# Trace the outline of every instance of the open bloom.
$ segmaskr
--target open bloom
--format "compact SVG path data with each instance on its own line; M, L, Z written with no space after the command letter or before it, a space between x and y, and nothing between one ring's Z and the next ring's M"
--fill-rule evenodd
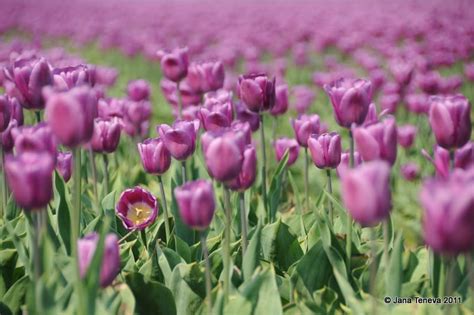
M424 235L425 241L435 252L443 254L457 254L471 251L474 247L474 229L471 228L474 224L474 196L472 193L472 188L474 184L474 174L472 170L464 171L456 170L446 179L432 179L428 180L424 183L420 196L421 203L424 209L423 224Z
M16 156L8 155L5 160L5 171L9 187L13 194L15 200L18 205L26 210L39 210L47 205L53 196L52 181L52 176L54 169L54 162L53 158L49 153L28 151Z
M120 269L120 252L118 239L115 234L110 233L105 236L104 243L104 249L100 271L100 276L99 280L100 286L104 288L110 285L119 273ZM78 253L78 262L81 279L85 277L92 261L99 241L99 235L95 232L87 235L77 241Z
M190 227L197 230L205 230L211 223L215 209L215 198L212 183L206 180L194 180L174 189L174 193L179 209L180 216L184 223Z
M188 48L177 48L170 52L159 51L158 54L161 60L161 68L165 77L169 80L174 82L178 82L187 76L189 60L188 62Z
M183 121L181 120L176 120L171 126L164 124L162 124L157 127L157 131L162 139L166 147L172 156L176 159L181 161L185 160L194 153L195 149L196 135L197 130L196 129L194 122Z
M372 89L370 81L359 79L356 80L343 78L332 82L333 83L324 85L324 89L329 96L333 107L336 121L341 127L350 128L352 124L359 124L363 123L367 114L369 104L371 103L372 97Z
M121 129L117 119L107 120L96 118L94 124L94 130L92 138L90 143L93 151L103 153L103 152L108 153L114 152L119 144L120 138Z
M313 161L316 166L321 169L328 168L335 168L339 165L341 158L341 140L340 135L334 132L332 133L327 133L317 136L309 138L308 143L309 148L311 155Z
M148 191L138 186L124 191L123 191L116 206L116 211L117 215L122 221L125 228L129 230L143 230L154 222L158 214L158 203L155 197Z
M239 92L240 98L244 103L247 107L247 108L253 112L259 112L272 109L275 103L275 97L276 99L275 90L275 77L271 81L265 74L254 74L250 75L244 75L239 77Z
M243 191L249 188L254 182L256 177L257 165L256 151L254 145L247 145L243 153L243 161L241 170L238 176L232 180L226 183L226 186L233 190L239 191Z
M165 173L169 168L171 164L171 156L162 139L160 138L155 138L151 139L147 139L141 143L138 144L138 149L144 169L147 173L160 175Z
M353 169L346 170L342 178L342 197L345 207L353 218L363 226L372 226L377 224L389 216L391 205L390 178L390 165L384 161L371 161L363 164Z
M58 172L63 178L65 182L68 182L71 177L72 173L72 161L73 157L71 152L59 152L57 153L56 162L56 168Z
M319 135L321 126L319 116L315 114L313 115L307 115L303 114L296 119L291 119L291 124L293 128L296 140L298 141L298 144L304 147L308 147L308 140L311 135Z
M282 159L286 152L288 151L289 156L288 159L287 166L289 166L293 165L296 161L298 157L300 148L297 141L295 139L285 138L278 138L273 144L273 148L274 146L276 158L278 162Z
M448 149L459 148L468 142L470 137L472 128L470 116L470 103L468 99L461 95L456 95L454 96L434 96L430 98L431 105L429 115L429 120L437 142L442 147Z

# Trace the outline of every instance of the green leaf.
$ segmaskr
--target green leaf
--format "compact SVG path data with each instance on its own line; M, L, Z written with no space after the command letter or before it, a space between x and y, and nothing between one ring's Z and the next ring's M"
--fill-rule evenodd
M312 294L313 292L322 288L327 284L332 273L331 270L331 265L323 248L321 240L319 240L301 259L298 263L296 267L296 272L304 284L309 293ZM317 268L315 268L315 262L317 262Z
M128 273L125 278L128 285L132 291L135 298L135 303L136 313L141 315L154 314L172 315L177 313L175 302L173 295L169 289L160 283L146 278L141 273Z
M258 265L259 261L260 252L261 246L261 235L262 225L258 224L254 233L251 239L250 239L248 247L244 255L242 265L244 280L248 280L252 275Z
M268 198L270 213L270 222L274 221L280 203L281 195L283 187L283 180L287 170L286 166L288 161L289 154L287 150L282 158L279 163L272 177L268 194Z
M386 273L386 296L401 296L402 278L402 270L403 268L402 263L403 243L402 234L400 233L395 240L394 247L391 253L391 257L390 262L388 269Z
M59 234L63 242L64 247L69 255L71 254L70 230L71 230L70 212L66 197L65 188L64 182L61 176L55 171L55 189L58 195L58 204L56 209L57 217L57 223Z
M2 303L6 305L10 310L14 315L19 311L21 306L23 303L29 284L30 284L28 276L25 275L14 283L5 294L2 299Z
M202 304L205 295L204 280L204 275L197 263L195 263L188 265L184 264L180 264L176 266L173 271L169 287L174 295L176 304L176 310L178 314L187 314L192 315L197 313Z

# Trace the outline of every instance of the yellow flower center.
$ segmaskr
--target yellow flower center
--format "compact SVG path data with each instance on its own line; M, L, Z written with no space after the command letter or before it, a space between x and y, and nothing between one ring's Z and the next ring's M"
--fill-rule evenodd
M127 214L127 218L131 221L132 221L134 225L139 225L145 222L150 216L152 212L151 208L148 204L141 202L130 205Z

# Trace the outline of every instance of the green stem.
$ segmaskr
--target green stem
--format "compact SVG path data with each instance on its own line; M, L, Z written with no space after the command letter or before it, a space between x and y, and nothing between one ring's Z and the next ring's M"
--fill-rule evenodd
M451 170L454 171L455 167L455 149L453 149L449 151L450 163Z
M35 114L37 123L40 123L41 121L41 113L38 109L38 111L35 111Z
M246 255L245 254L247 247L247 239L248 227L246 211L245 206L245 196L244 192L240 192L239 194L240 204L241 224L241 235L242 251L242 255Z
M80 232L81 214L81 151L80 147L73 148L73 161L74 165L73 178L73 205L71 219L71 247L74 259L77 258L77 241L79 237ZM79 274L79 270L77 270L78 276Z
M230 193L228 189L224 187L224 203L225 219L224 240L224 244L223 248L224 256L224 281L223 285L224 291L224 302L228 301L229 292L230 288L231 272L231 259L230 246L231 240L230 242L231 234L231 212L230 197Z
M182 182L183 180L182 184L185 184L187 181L187 177L186 164L186 160L182 161L181 161L182 177Z
M93 186L94 196L96 204L96 211L98 215L100 210L98 192L97 185L98 181L97 176L97 171L95 162L95 158L94 153L92 150L92 148L89 148L89 156L93 178Z
M370 275L369 290L372 297L373 303L372 308L372 312L374 315L377 314L376 309L376 301L375 297L376 293L376 287L375 289L376 283L377 265L376 254L377 256L376 236L376 232L375 227L371 228L370 227L371 247L371 254Z
M444 297L446 292L446 273L447 275L446 263L442 256L441 259L441 261L439 273L439 282L438 297Z
M109 162L108 163L108 158L107 154L103 154L104 170L104 174L105 192L105 196L110 192L109 187L110 183L108 166Z
M346 253L346 263L349 276L351 273L351 268L352 246L352 227L353 223L350 214L347 214L347 232ZM349 130L350 148L350 167L353 168L355 164L354 157L354 142L353 135L351 130Z
M208 310L208 314L212 314L212 299L211 292L212 288L211 279L211 269L210 265L209 254L206 241L206 235L204 231L201 234L201 247L205 262L205 274L206 296L206 302Z
M133 229L131 230L121 238L118 242L120 244L124 241L132 234L137 230Z
M180 88L180 81L178 81L176 86L177 90L178 104L178 119L182 119L182 108L183 110L182 98Z
M262 191L264 207L265 212L267 215L268 220L271 221L271 216L269 212L267 197L266 178L266 162L267 164L266 157L265 135L264 132L264 121L263 114L260 114L260 132L262 151Z
M470 252L466 254L466 259L468 266L469 281L471 292L473 295L472 297L471 295L471 308L474 312L474 267L473 261L472 252Z
M388 268L390 260L389 251L390 239L389 230L388 225L389 227L389 222L390 218L387 218L387 219L383 221L383 225L384 245L384 250L385 264L386 268Z
M276 129L278 120L278 116L273 116L272 125L272 138L274 142L276 139Z
M351 130L349 130L350 148L350 166L352 169L355 165L354 148L354 143L353 134Z
M164 221L165 227L166 241L168 242L170 239L170 232L169 221L167 205L164 188L162 177L162 176L159 175L158 177L158 181L160 186L160 192L162 201L163 209Z
M140 233L141 240L143 245L145 248L146 250L147 248L147 239L145 230L141 230Z
M327 181L328 192L332 197L333 191L332 186L331 171L330 169L326 169ZM328 198L329 208L329 223L332 227L333 223L333 205L331 199Z
M304 149L304 179L305 199L305 205L306 211L309 211L309 181L308 177L309 177L308 148L306 146Z
M32 230L34 231L32 236L31 236L33 248L32 249L34 269L34 280L37 285L35 287L35 310L37 314L41 314L42 312L41 294L40 290L41 286L39 284L40 279L42 272L42 266L40 252L40 242L42 237L43 231L42 227L43 227L41 215L41 211L46 211L45 209L41 209L37 212L32 215L33 222L33 226Z

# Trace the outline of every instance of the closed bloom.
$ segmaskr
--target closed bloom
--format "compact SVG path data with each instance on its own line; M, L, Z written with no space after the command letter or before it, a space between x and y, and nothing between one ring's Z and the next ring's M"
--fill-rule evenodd
M406 103L408 110L414 113L419 114L425 114L429 113L430 103L428 95L424 94L410 94L406 96Z
M255 112L259 112L272 109L275 103L275 97L276 99L275 90L275 77L271 81L265 74L253 74L251 75L244 75L239 77L239 92L240 98L245 104L250 111Z
M191 88L197 92L204 93L217 90L223 87L224 83L225 75L224 68L222 62L218 61L216 62L191 63L188 69L187 81Z
M91 87L95 86L95 68L91 66L85 65L80 64L80 65L64 67L62 68L56 68L52 71L54 84L55 88L62 91L65 91L74 87L82 85L87 85Z
M413 64L403 60L394 60L390 63L389 67L392 74L397 83L401 86L405 86L409 84L412 79L413 76L414 68Z
M434 149L432 158L423 148L422 154L426 159L432 163L435 168L436 176L440 178L447 178L449 175L451 166L450 165L450 156L449 151L437 145ZM454 154L454 167L467 170L474 164L474 147L473 142L469 142L461 148L456 150Z
M448 149L460 148L469 141L472 128L470 114L470 103L468 99L461 95L457 95L453 96L434 96L430 98L431 106L429 116L429 120L437 142L442 147Z
M278 162L282 159L286 152L288 151L289 156L288 159L287 166L289 166L293 165L296 161L298 157L299 153L299 148L300 150L298 143L295 139L285 138L281 138L276 140L273 144L275 151L276 158Z
M163 140L160 138L150 138L137 145L138 149L144 169L147 173L153 174L160 175L164 174L169 168L171 163L171 157L170 153L166 147Z
M437 253L453 255L471 251L474 246L474 229L471 228L474 224L474 196L472 193L472 188L474 184L474 176L473 171L461 171L457 170L446 179L432 179L428 180L424 183L420 196L421 203L424 209L423 223L424 237L426 243Z
M116 206L116 210L117 216L121 219L124 226L127 230L143 230L154 222L158 214L158 203L155 197L148 191L138 186L123 191Z
M390 178L390 167L387 162L378 160L365 163L353 169L346 170L342 178L342 198L346 208L354 220L363 226L374 226L389 216L391 205Z
M283 85L278 85L275 90L275 96L276 94L275 102L275 106L270 110L271 115L276 116L284 114L288 109L288 86L285 84L281 84Z
M221 102L214 100L208 101L200 108L199 116L203 127L206 131L213 130L217 130L224 127L229 127L233 119L233 110L232 103L230 102L221 103Z
M243 161L241 170L238 176L232 180L226 183L227 187L233 190L240 191L244 191L250 187L254 182L256 177L257 165L256 151L254 145L247 145L244 151L243 156Z
M90 88L84 86L74 88L66 92L52 94L48 98L46 108L45 117L53 132L61 144L69 147L73 147L89 141L93 135L94 127L94 120L97 116L97 99Z
M331 133L325 133L321 135L317 136L310 137L308 141L308 145L311 155L313 161L316 166L321 169L330 168L336 168L339 164L341 160L341 139L338 133L333 132Z
M52 132L50 127L45 123L40 123L33 126L23 126L16 128L12 129L12 135L14 142L15 150L17 154L22 153L28 151L34 151L38 152L41 151L49 153L55 159L57 145L56 140Z
M11 118L11 105L7 96L0 95L0 133L7 129L9 123Z
M341 154L341 159L340 164L337 166L336 170L337 174L340 178L342 178L346 171L350 169L351 169L350 164L350 152L345 152ZM354 151L354 167L358 167L357 166L362 164L362 158L359 152L358 151Z
M304 147L308 147L308 140L311 135L316 134L316 135L320 133L320 129L321 125L320 123L320 119L318 115L307 115L303 114L299 118L290 120L294 131L295 137L298 142L298 144Z
M12 134L12 130L16 129L18 125L18 123L15 119L11 119L8 126L4 131L0 133L1 139L2 150L5 152L10 152L13 150L14 144L14 140Z
M68 182L71 177L72 173L72 153L70 152L58 152L56 158L56 169L60 175L61 175L65 182Z
M466 169L466 170L473 165L474 165L474 142L470 141L472 142L469 142L461 148L455 151L455 167L459 168Z
M397 127L397 136L398 142L402 147L407 148L411 147L413 145L417 132L417 127L412 125L406 125L402 126Z
M112 233L105 235L104 244L104 249L100 271L100 278L99 282L101 287L104 288L110 285L114 280L120 271L120 252L118 239L116 235ZM80 239L77 241L78 251L78 261L80 274L81 278L84 278L93 259L100 238L97 233L93 232Z
M363 123L367 114L369 104L371 103L372 95L372 89L370 81L359 79L343 79L345 78L331 82L333 83L324 85L324 89L329 96L333 107L336 121L341 127L350 128L353 123L358 124Z
M127 92L128 98L134 101L138 102L144 100L149 100L151 92L149 83L145 80L140 79L138 80L130 81L127 86Z
M241 141L242 137L239 136L240 133L229 132L221 136L218 136L210 141L207 145L203 142L203 147L207 169L212 177L219 181L223 182L231 180L238 176L242 168L244 147Z
M315 99L315 94L309 87L302 85L300 86L294 86L292 89L292 94L294 98L294 105L296 110L299 114L303 114L304 113L308 110Z
M215 198L212 183L206 180L195 180L187 183L179 187L175 188L174 193L179 209L180 216L184 223L196 230L205 230L211 223L215 209Z
M178 82L185 78L187 74L188 68L188 48L177 48L170 52L159 51L158 54L161 60L161 68L165 77L170 80L174 82Z
M400 167L401 173L404 179L408 181L412 181L416 179L419 175L419 168L417 164L413 163L409 163L402 165L401 168Z
M249 110L242 102L238 101L235 104L235 109L236 115L238 120L242 122L246 122L250 125L252 132L254 132L258 130L260 126L260 118L258 114Z
M194 122L192 122L177 120L171 126L164 124L158 126L157 131L162 139L166 147L172 156L176 159L181 161L185 160L194 153L195 148L196 136L196 130Z
M107 120L96 118L94 124L94 130L92 138L90 142L91 147L94 152L104 153L110 153L115 151L119 143L121 130L120 126L117 119Z
M8 155L5 160L5 168L8 184L13 194L15 200L18 205L26 210L39 210L47 205L53 196L52 183L52 175L54 168L54 161L50 154L43 152L27 152L14 156Z
M397 151L397 131L395 119L391 116L379 122L365 127L358 127L353 129L355 144L356 142L357 149L361 155L364 161L368 161L380 159L386 160L388 162L393 165L396 159Z

